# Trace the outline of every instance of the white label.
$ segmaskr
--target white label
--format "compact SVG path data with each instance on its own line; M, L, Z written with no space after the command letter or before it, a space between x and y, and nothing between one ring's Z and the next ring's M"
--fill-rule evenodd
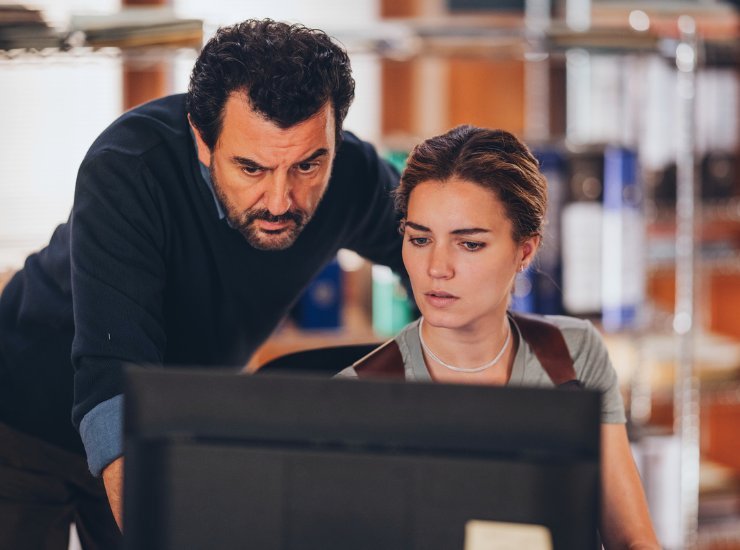
M469 520L466 525L464 550L552 550L552 542L550 532L546 527L538 525L476 520Z

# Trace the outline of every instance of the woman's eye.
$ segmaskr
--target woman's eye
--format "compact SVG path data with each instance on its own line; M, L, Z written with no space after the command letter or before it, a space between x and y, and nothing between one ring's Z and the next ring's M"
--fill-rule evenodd
M425 237L409 237L409 241L412 245L417 246L423 246L429 243L429 239Z
M481 249L486 245L483 243L479 242L467 241L466 241L462 243L462 245L466 250L472 251L476 251Z

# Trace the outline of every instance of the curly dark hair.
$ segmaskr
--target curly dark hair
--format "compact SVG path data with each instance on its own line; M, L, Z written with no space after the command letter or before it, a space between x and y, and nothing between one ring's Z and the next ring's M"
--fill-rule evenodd
M213 149L218 140L222 128L224 104L233 92L247 92L251 108L282 128L288 128L313 116L330 100L334 110L337 144L341 142L341 130L343 122L354 96L354 82L347 53L322 31L297 24L287 24L268 19L252 20L220 28L202 49L192 71L186 102L188 112L192 122L209 148Z
M532 236L542 236L546 217L547 199L547 182L539 167L539 163L524 143L505 130L481 128L469 125L461 125L442 135L429 138L415 147L409 157L399 185L395 192L395 204L402 217L406 218L409 196L417 184L432 180L442 182L457 178L474 183L494 192L504 206L507 215L513 226L513 240L521 242Z

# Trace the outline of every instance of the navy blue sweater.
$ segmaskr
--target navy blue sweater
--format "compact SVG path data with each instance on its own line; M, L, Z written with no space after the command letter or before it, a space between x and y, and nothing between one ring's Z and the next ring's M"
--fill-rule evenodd
M242 366L286 314L311 279L340 248L351 248L370 260L402 270L397 223L389 193L399 175L378 157L372 146L347 133L336 157L328 189L315 215L292 247L282 251L256 250L218 214L214 198L202 176L187 122L183 94L148 103L123 115L96 139L80 167L71 219L56 230L47 248L27 259L24 269L11 280L0 299L0 421L71 450L83 450L69 417L82 432L89 461L108 437L120 438L120 418L106 411L122 392L122 364L129 363ZM90 465L94 471L105 464Z

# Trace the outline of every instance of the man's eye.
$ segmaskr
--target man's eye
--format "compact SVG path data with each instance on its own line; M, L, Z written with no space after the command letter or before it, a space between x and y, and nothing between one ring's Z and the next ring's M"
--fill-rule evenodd
M476 251L481 249L485 247L485 243L479 242L469 241L465 241L461 243L463 247L467 250L472 251Z
M298 170L303 173L308 173L312 172L317 169L318 165L318 163L312 162L302 162L304 163L299 163L297 166Z
M263 171L260 167L256 166L243 166L242 169L243 172L249 175L255 175L259 174Z

